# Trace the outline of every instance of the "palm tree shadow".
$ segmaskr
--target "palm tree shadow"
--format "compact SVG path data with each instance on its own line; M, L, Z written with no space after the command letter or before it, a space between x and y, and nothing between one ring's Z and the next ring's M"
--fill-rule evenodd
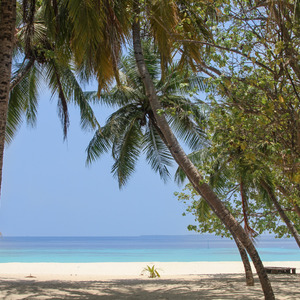
M263 295L257 279L255 287L248 287L244 284L244 280L243 276L229 275L215 275L204 278L195 277L191 280L183 279L136 279L130 280L126 279L105 281L53 281L21 280L13 280L5 279L0 282L0 299L7 299L88 299L92 300L97 299L170 299L175 300L187 299L191 300L198 299L262 299ZM291 276L272 276L271 279L274 287L275 295L279 298L284 297L287 299L295 300L300 298L300 291L296 288L299 283L300 276L296 275Z

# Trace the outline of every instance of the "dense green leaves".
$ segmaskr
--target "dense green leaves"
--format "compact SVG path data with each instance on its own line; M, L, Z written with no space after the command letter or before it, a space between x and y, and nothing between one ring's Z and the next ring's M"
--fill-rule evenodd
M199 152L191 155L210 184L221 198L225 201L235 216L241 221L245 220L245 204L248 211L250 226L260 233L265 230L277 233L279 237L289 232L282 224L278 214L270 202L270 196L262 186L262 182L266 181L288 216L299 230L299 213L297 214L300 202L299 191L300 124L299 97L300 88L299 83L300 76L298 60L299 56L299 24L294 21L297 15L298 1L292 4L287 1L270 2L236 1L214 1L214 7L219 13L217 18L207 18L207 24L214 36L214 41L199 41L190 39L190 43L201 44L208 49L197 67L209 77L208 81L214 86L213 90L207 89L207 102L210 107L210 115L207 125L207 135L210 139L209 158L203 158ZM241 202L240 194L237 189L236 197L229 192L239 187L242 177L245 190L244 198L248 198L248 203ZM201 219L201 225L208 230L219 229L219 223L206 220L210 224L207 228ZM198 205L191 204L188 209L196 214ZM183 179L180 169L177 174L179 179ZM196 161L197 156L200 160Z
M9 104L6 134L6 141L10 142L22 122L24 117L29 125L34 125L36 120L39 95L41 89L48 85L52 93L58 100L58 110L63 128L64 138L66 138L69 121L68 106L72 103L79 107L81 116L81 125L83 129L94 129L99 127L90 105L92 95L83 92L82 88L78 81L70 48L67 44L63 44L59 39L61 32L56 30L56 26L51 23L46 23L55 19L55 11L59 8L50 6L49 1L39 2L31 3L30 10L26 5L27 1L23 3L25 11L21 14L22 6L18 5L18 13L16 35L16 46L14 50L13 71ZM64 11L60 6L60 14ZM24 62L19 63L20 59ZM50 11L46 10L51 7Z

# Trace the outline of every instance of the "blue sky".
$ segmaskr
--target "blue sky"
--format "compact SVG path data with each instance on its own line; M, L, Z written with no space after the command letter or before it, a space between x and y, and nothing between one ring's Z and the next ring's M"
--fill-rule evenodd
M127 185L120 192L117 181L110 172L112 163L109 153L89 167L85 167L85 149L93 134L92 132L84 132L80 129L78 108L70 108L70 125L67 142L63 142L61 125L57 115L56 98L49 102L50 94L46 89L40 99L38 114L38 120L36 128L30 128L24 123L13 141L5 150L2 190L0 212L0 231L5 236L108 236L161 235L191 234L186 228L188 224L193 223L193 216L183 217L184 205L178 202L173 193L181 189L171 180L165 185L160 179L142 159L139 163L136 171ZM100 123L104 123L109 111L100 106L95 108L96 114Z

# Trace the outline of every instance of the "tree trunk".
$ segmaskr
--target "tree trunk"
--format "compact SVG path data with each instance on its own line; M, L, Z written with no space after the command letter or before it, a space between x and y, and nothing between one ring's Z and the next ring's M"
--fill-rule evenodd
M212 206L227 228L234 232L248 252L254 264L260 280L265 297L267 300L275 299L271 285L261 260L252 242L243 229L230 213L212 190L208 184L204 183L202 177L196 168L189 159L181 147L170 128L167 121L164 116L157 113L161 107L157 97L155 87L147 69L142 51L140 36L139 11L138 3L134 1L134 10L135 14L133 24L133 40L134 52L138 69L142 80L145 87L146 95L148 98L157 124L165 138L169 149L174 159L183 170L197 192Z
M0 194L1 192L2 172L4 151L5 137L7 114L8 109L9 91L10 86L11 74L12 55L14 43L14 37L16 14L16 0L1 0L0 9Z
M282 220L284 221L290 232L293 236L295 240L299 247L300 249L300 236L295 227L283 210L276 197L271 187L263 180L261 180L262 187L263 187L268 194L271 200L279 214Z
M244 247L240 241L239 242L238 238L234 238L235 242L240 253L240 254L244 267L246 279L246 282L247 286L254 286L254 279L250 262L246 251Z
M248 257L247 253L244 247L237 237L234 232L230 231L230 228L227 228L230 232L235 242L240 254L244 267L246 279L246 285L249 286L254 286L254 279L251 266ZM166 140L159 128L155 123L155 119L153 114L151 112L150 117L150 119L160 136L162 140L166 144L167 144ZM208 203L213 212L217 215L218 218L220 218L217 213L212 206Z

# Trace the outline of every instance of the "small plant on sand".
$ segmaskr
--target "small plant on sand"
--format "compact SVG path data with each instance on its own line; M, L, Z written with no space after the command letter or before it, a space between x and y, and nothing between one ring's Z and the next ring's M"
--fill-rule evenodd
M160 278L160 275L154 265L151 268L148 264L147 267L143 269L143 272L148 272L149 274L149 278L156 278L156 277Z

